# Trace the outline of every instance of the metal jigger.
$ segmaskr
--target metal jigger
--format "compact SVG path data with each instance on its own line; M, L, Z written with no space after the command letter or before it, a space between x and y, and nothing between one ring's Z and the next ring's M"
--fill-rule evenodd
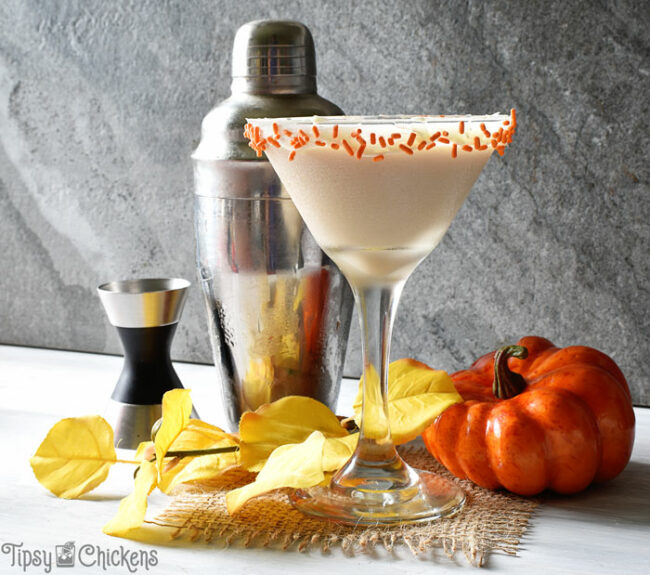
M115 447L135 450L139 443L150 439L152 425L162 416L162 398L165 392L183 386L171 362L170 352L172 340L181 315L190 282L179 278L159 278L109 282L98 287L98 294L112 325L116 327L124 350L124 366L112 395L106 418L113 426ZM192 417L199 418L193 410Z

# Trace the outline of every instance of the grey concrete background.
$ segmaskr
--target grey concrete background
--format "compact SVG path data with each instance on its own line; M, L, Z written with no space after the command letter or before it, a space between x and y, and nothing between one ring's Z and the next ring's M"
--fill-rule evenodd
M95 296L95 285L110 279L166 274L195 278L190 153L196 144L202 116L229 93L230 48L236 27L257 18L293 18L310 26L317 45L320 92L351 113L438 113L518 110L519 128L515 142L502 159L493 157L442 244L416 272L406 287L397 321L392 357L412 356L447 370L459 369L484 352L526 334L542 334L562 346L579 343L594 346L613 356L627 375L637 404L650 405L650 316L648 297L650 238L649 176L650 10L644 1L359 2L183 1L70 1L2 0L0 10L0 339L3 343L117 353L121 348ZM174 347L174 358L198 362L212 361L202 305L196 286L192 291ZM361 370L357 330L352 333L346 372L351 375Z

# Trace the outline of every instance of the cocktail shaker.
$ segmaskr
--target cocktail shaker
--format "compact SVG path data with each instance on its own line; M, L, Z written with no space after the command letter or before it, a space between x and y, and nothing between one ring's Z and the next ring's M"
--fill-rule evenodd
M235 431L242 413L287 395L310 395L334 409L337 400L354 300L346 280L315 242L269 162L255 154L242 134L247 118L343 114L338 107L317 95L314 42L308 29L300 23L284 21L254 21L237 30L233 51L231 97L214 107L203 120L201 142L193 154L195 190L195 223L198 273L207 309L211 342L222 389L227 425Z

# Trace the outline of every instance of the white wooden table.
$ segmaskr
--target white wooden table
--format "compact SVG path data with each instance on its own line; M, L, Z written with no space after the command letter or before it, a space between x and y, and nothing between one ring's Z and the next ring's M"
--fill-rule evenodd
M100 529L116 512L120 499L132 490L132 467L115 464L106 482L81 500L60 500L49 494L35 481L28 460L50 427L61 418L103 412L123 362L120 357L4 346L0 346L0 552L0 574L47 572L44 566L11 566L11 549L55 551L53 547L73 540L78 548L83 545L98 546L100 550L156 551L157 565L150 566L149 573L235 573L242 575L306 573L327 575L347 573L381 575L385 574L452 573L470 569L461 554L454 562L441 553L418 560L405 549L389 557L381 554L347 556L337 549L326 554L316 551L301 553L264 549L224 548L211 544L171 541L167 532L144 532L145 543L105 536ZM636 408L637 436L631 463L616 480L570 498L554 498L536 510L517 557L493 553L483 569L502 573L551 574L650 574L650 409ZM203 419L219 425L222 414L214 367L188 364L175 364L184 385L193 390L192 397ZM51 572L76 573L129 573L125 566L85 567L78 565L74 568L52 568ZM357 382L346 380L343 385L339 413L349 412ZM169 500L162 493L151 496L150 512L160 511Z

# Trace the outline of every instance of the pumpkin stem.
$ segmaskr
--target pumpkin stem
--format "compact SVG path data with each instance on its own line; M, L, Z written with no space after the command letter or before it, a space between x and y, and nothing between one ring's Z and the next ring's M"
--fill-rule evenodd
M495 352L494 361L494 378L492 390L494 395L499 399L507 399L519 394L526 388L526 381L522 375L511 371L508 366L508 357L514 357L520 359L525 359L528 355L528 351L526 347L515 345L510 345L501 348Z

